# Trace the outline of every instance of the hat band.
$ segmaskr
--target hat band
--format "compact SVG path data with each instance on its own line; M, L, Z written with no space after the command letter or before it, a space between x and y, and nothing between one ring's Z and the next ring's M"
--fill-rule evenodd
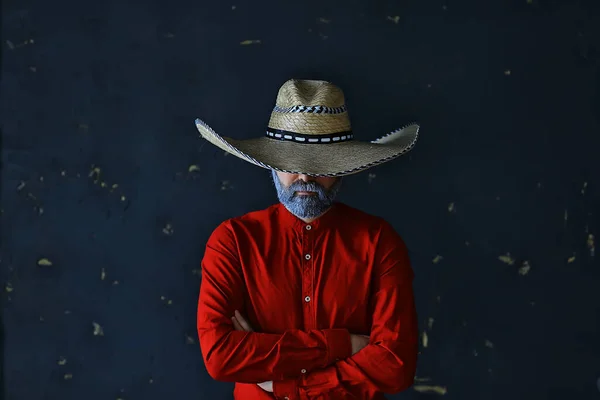
M274 112L281 113L304 113L327 114L339 114L343 113L348 110L345 104L340 107L330 107L318 105L311 106L301 105L296 105L289 107L281 107L276 105L273 110Z
M304 134L288 131L268 128L265 135L269 138L284 141L289 141L301 143L312 144L336 143L353 140L353 135L351 131L341 132L330 134L315 135L313 134Z

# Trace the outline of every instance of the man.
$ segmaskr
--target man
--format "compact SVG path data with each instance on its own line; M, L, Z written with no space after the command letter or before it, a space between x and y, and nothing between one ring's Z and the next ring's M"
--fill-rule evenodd
M290 80L280 88L265 137L246 140L236 140L219 135L203 121L196 120L197 127L204 139L242 159L271 171L279 200L279 204L222 222L210 235L202 263L202 276L197 317L197 326L201 349L208 373L216 380L235 382L234 399L261 399L357 399L368 400L385 399L384 394L403 391L412 385L416 367L418 346L418 326L412 287L413 273L405 244L390 224L381 218L367 214L335 200L344 176L361 171L403 155L413 147L418 137L418 125L411 125L369 143L354 141L342 90L331 83L322 81Z

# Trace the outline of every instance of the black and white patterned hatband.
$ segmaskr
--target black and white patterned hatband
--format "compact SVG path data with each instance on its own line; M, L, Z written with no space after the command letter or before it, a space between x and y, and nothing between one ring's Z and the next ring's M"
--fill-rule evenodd
M313 106L297 105L290 107L283 108L276 105L273 110L274 112L283 113L304 113L327 114L339 114L343 113L347 111L346 105L339 107L329 107L317 105L318 106Z
M314 144L325 144L336 143L353 140L353 135L351 131L334 133L335 134L324 134L320 135L308 134L303 134L282 130L268 128L266 132L267 137L272 139L284 141L291 141L299 143Z

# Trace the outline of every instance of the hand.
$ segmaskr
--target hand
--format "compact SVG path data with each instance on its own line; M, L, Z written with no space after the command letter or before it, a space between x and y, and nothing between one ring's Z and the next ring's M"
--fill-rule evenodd
M369 336L352 334L350 335L352 347L352 355L356 354L359 351L365 347L369 344L370 338Z
M267 392L273 392L273 381L265 381L267 382L258 383L257 385Z
M247 322L238 310L235 310L234 316L231 318L234 326L235 330L240 331L253 332L253 330L249 323Z
M231 318L234 326L235 330L239 331L254 332L251 326L245 319L238 310L235 310L234 316ZM256 384L267 392L273 392L273 381L266 381L264 382Z

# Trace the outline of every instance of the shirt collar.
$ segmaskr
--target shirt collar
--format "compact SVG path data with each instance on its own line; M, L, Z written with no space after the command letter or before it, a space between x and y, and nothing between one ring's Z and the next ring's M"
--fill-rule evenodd
M330 227L336 222L336 215L339 209L339 204L335 201L328 211L310 223L305 222L293 214L281 203L277 204L279 217L283 223L284 226L297 230L307 229L321 229ZM310 228L306 227L310 225Z

